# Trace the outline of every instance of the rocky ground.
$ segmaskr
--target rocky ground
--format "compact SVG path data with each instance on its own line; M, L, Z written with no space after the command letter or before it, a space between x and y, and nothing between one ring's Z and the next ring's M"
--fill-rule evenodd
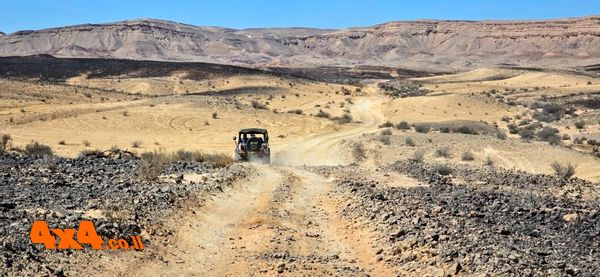
M358 167L340 168L319 168L319 172L336 177L334 193L345 200L346 205L342 212L348 218L366 228L373 229L377 239L373 246L377 251L378 259L396 268L399 275L416 275L431 274L441 276L458 274L463 275L480 274L489 276L502 275L564 276L568 275L593 276L599 271L600 252L598 252L600 229L600 201L597 192L598 184L576 179L565 182L553 176L528 174L524 172L503 170L491 167L455 166L451 175L443 176L432 173L432 166L409 161L401 161L380 171L380 175L405 174L419 181L420 185L409 187L391 187L366 174L359 174L364 170Z
M51 274L62 275L64 269L89 257L93 251L53 251L43 250L41 245L32 245L28 236L33 220L45 220L50 228L76 228L81 220L92 219L99 235L104 238L127 238L132 235L141 235L145 245L150 246L161 238L171 235L172 231L166 223L168 218L188 201L200 201L204 193L220 192L238 178L245 176L246 170L243 166L235 165L226 168L216 169L209 163L177 162L170 164L166 170L167 175L173 174L152 183L141 182L137 175L138 160L132 159L120 159L87 157L74 159L58 158L36 158L13 154L8 154L0 157L0 239L0 275L19 275L27 273L41 275ZM182 174L189 174L200 177L192 180L184 179ZM110 251L99 251L105 256Z

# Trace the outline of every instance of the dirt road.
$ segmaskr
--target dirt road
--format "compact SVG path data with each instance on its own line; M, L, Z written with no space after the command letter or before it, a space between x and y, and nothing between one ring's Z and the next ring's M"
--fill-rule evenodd
M294 276L311 275L337 275L344 276L362 274L381 276L393 275L391 269L376 260L376 255L370 245L371 238L368 231L355 228L338 214L340 200L329 194L332 184L330 180L296 165L335 165L349 163L349 156L338 150L343 139L376 129L383 117L380 113L381 103L374 99L360 99L354 106L353 115L359 122L356 127L336 132L316 135L277 152L276 165L253 165L256 174L247 180L242 180L231 190L218 195L178 221L181 225L171 245L161 246L157 256L150 259L134 261L113 273L122 275L155 276L191 275L200 276L236 276L285 274Z

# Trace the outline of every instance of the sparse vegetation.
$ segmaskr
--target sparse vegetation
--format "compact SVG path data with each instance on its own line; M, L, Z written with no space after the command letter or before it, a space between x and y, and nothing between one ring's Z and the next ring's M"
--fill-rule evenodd
M142 144L142 141L138 140L136 140L131 143L133 144L131 144L133 148L140 148Z
M386 121L386 122L378 126L380 128L389 128L394 126L394 124L392 122L388 121Z
M26 145L25 150L25 154L29 156L39 157L52 156L53 154L52 148L49 146L42 144L38 142L33 142L31 143Z
M466 161L473 161L474 159L474 153L473 155L472 151L467 151L463 152L461 156L461 160Z
M404 121L402 121L396 125L396 128L402 130L409 130L411 129L410 125L406 122Z
M414 147L416 145L412 138L410 137L406 137L405 140L405 144L411 147Z
M266 105L255 100L252 100L251 102L251 106L255 109L265 109L265 110L269 108Z
M287 113L291 113L299 115L302 115L304 113L303 110L299 109L295 109L287 111Z
M442 157L446 158L450 156L450 149L447 147L437 147L435 151L435 155L438 157Z
M140 159L138 165L138 177L142 180L149 182L154 181L162 174L167 163L169 159L163 150L157 151L152 152L145 152L140 155Z
M556 161L551 164L551 166L554 171L556 176L560 178L561 180L566 181L572 177L575 173L576 166L570 163L564 164L560 163Z
M415 131L419 133L427 133L429 132L431 128L428 126L424 124L419 124L414 126Z
M91 144L88 140L84 140L83 143L84 146L86 147L90 147Z
M57 143L60 145L66 145L66 144L65 140L61 140Z
M436 164L431 167L431 172L435 174L443 175L444 176L452 174L453 171L451 167L447 164Z
M214 119L218 119L218 113L217 112L213 112L212 114L212 118Z
M574 124L577 129L585 129L586 124L585 123L583 120L577 120Z
M560 144L561 140L561 138L559 135L559 130L555 128L549 127L545 127L537 133L538 139L540 140L549 142L551 144Z
M353 157L356 162L360 162L366 159L366 151L364 148L363 144L359 142L352 144L352 148L351 152Z
M384 135L382 131L382 135L379 138L380 142L385 145L390 145L391 141L389 140L391 140L391 136L389 135Z
M349 113L346 113L340 117L336 117L333 119L339 123L344 124L346 124L352 122L353 118L352 117Z
M485 165L483 166L492 166L494 165L494 161L491 157L487 156L483 164Z
M323 111L324 110L319 110L319 112L315 115L316 117L325 118L329 118L332 116L328 113Z
M424 152L421 150L416 150L413 154L409 159L410 160L414 162L421 163L423 162L424 158Z
M393 134L392 130L390 129L386 129L382 131L381 130L381 135L384 136L389 136Z
M3 134L0 141L0 155L2 155L9 149L12 138L9 134Z

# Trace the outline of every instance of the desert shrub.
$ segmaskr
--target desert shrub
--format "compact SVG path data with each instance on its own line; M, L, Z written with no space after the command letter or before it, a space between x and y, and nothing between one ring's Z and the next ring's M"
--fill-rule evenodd
M561 138L563 140L569 140L572 138L567 134L563 134Z
M423 162L424 158L424 152L422 150L418 150L413 153L413 155L408 159L414 162L421 163Z
M416 145L412 138L410 137L406 137L405 140L406 145L413 147Z
M329 113L325 112L324 111L320 109L318 113L314 116L324 118L329 118L332 116Z
M390 129L386 129L382 131L381 130L381 134L382 136L387 135L387 136L392 135L392 130Z
M299 109L293 109L295 110L291 110L287 111L287 113L291 113L301 115L304 113L303 110Z
M252 100L251 102L251 106L255 109L268 109L268 107L266 105L255 100Z
M435 164L430 168L431 173L435 174L444 175L444 176L452 174L452 169L449 165L445 164Z
M173 160L182 161L187 161L202 162L203 160L203 154L199 151L190 151L183 149L179 149L171 155L171 159Z
M215 119L219 118L218 117L218 113L217 112L213 112L212 114L212 118Z
M353 144L351 152L353 157L355 161L360 162L366 159L366 151L364 148L362 143L358 142Z
M559 130L555 128L549 127L545 127L537 133L539 140L546 141L552 144L559 144L561 140L560 136L557 134L559 134Z
M450 149L447 147L438 147L435 151L435 155L438 157L449 157L450 155Z
M507 122L511 121L510 120L510 117L506 115L502 116L501 120Z
M60 145L66 145L66 144L65 140L61 140L57 143Z
M473 161L474 159L474 154L470 151L466 151L462 153L461 158L464 161Z
M154 152L145 152L140 155L140 159L138 163L138 177L142 180L149 182L154 181L161 175L169 159L165 153L162 150L158 151L155 150Z
M390 82L380 83L379 88L383 90L386 95L393 97L402 97L419 96L426 95L429 91L426 89L422 89L422 84L417 82L403 81L388 81Z
M519 132L519 128L514 124L510 123L512 124L508 124L507 127L509 129L509 133L512 134L517 134Z
M565 181L569 179L575 174L575 170L576 168L573 164L569 163L565 164L562 164L556 161L551 164L551 166L555 173L560 179Z
M142 143L142 141L138 140L134 140L136 141L133 141L131 145L132 145L133 148L137 148L141 147Z
M379 138L380 142L385 145L390 145L391 136L389 135L384 135L382 134Z
M458 133L467 134L477 134L477 131L476 131L471 127L464 125L454 129L454 132Z
M25 150L25 154L30 156L39 157L52 156L53 152L50 146L45 145L38 142L33 142L31 143L26 145Z
M561 105L557 103L544 103L536 102L533 106L536 110L533 115L533 118L539 121L546 122L551 122L559 120L565 113L565 108Z
M410 125L407 122L403 121L399 123L396 126L397 129L403 130L407 130L411 129Z
M12 138L9 134L3 134L0 141L0 155L4 154L6 150L8 150L9 149Z
M124 116L129 116L129 115L128 111L123 111L122 114Z
M520 128L518 133L522 139L526 140L530 140L534 138L535 138L535 128L532 128L531 125L524 128Z
M600 146L600 141L598 141L594 139L589 139L588 141L587 139L587 144L593 146Z
M494 165L494 161L491 157L487 156L484 162L485 167L486 166L492 166Z
M450 128L446 127L442 127L439 129L441 133L448 133L450 132Z
M574 124L577 129L584 129L586 124L585 123L583 120L577 120Z
M419 124L414 126L416 132L423 133L428 133L430 131L430 127L426 125L423 124Z
M222 153L203 153L202 156L202 161L212 163L214 167L219 168L225 167L234 163L234 159L229 155Z
M80 157L93 156L102 156L102 151L101 151L97 149L91 150L93 149L84 149L86 150L82 150L79 154Z
M346 124L352 122L353 118L352 117L349 113L346 113L340 117L336 117L335 120L340 123L342 124Z
M386 121L386 122L378 126L380 128L389 128L394 126L394 124L392 122L388 121Z
M84 140L83 143L84 146L86 147L90 147L91 144L88 140Z
M498 130L496 133L496 137L499 139L504 140L508 137L507 136L503 131Z

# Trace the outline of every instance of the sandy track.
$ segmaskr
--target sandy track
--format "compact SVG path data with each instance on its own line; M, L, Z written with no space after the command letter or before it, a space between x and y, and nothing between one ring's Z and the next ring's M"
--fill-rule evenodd
M373 97L367 98L359 98L352 107L351 112L355 120L361 122L357 125L350 128L332 132L328 132L309 137L302 141L291 144L287 144L275 151L274 160L275 164L296 166L305 165L313 166L322 165L330 166L343 164L347 164L351 162L350 155L347 150L342 149L340 145L344 139L375 131L384 120L384 116L382 110L382 98Z
M128 265L127 275L132 274L139 276L167 276L178 275L221 276L275 275L280 274L297 276L314 275L353 275L360 274L391 275L391 270L375 260L376 255L369 245L370 238L368 232L347 228L351 224L337 214L339 201L329 194L331 187L331 180L299 168L256 165L256 176L240 184L237 189L218 195L201 208L201 212L191 214L185 219L172 244L161 248L157 257Z
M392 276L392 270L376 260L377 256L371 247L369 231L355 228L339 214L341 201L328 193L332 186L332 180L298 167L277 165L253 165L256 174L248 180L241 180L234 189L215 196L182 218L175 220L180 225L170 245L161 246L153 257L129 261L111 273L116 275L159 276L186 275L205 276L291 275L295 276L318 275L331 275L344 276L362 274ZM343 164L348 162L345 155L335 151L343 139L374 130L384 117L380 114L381 102L368 98L358 100L352 112L361 123L358 127L335 132L316 135L296 144L286 152L281 151L278 160L283 165L282 158L294 157L291 164L314 164L318 162L325 165Z

